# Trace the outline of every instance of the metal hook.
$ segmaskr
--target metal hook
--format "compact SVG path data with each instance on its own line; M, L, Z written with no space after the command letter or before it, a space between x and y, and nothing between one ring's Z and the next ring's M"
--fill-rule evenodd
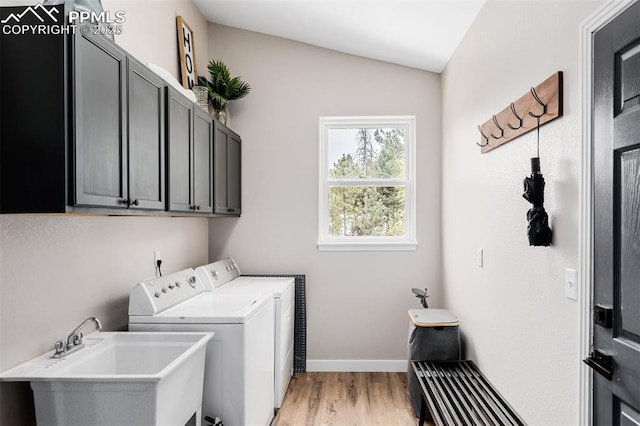
M540 118L546 114L547 112L547 105L541 101L536 92L534 87L531 88L531 93L534 98L542 107L542 114L538 115L534 114L531 112L529 112L529 116L536 118Z
M477 145L481 147L485 147L489 145L489 138L484 134L481 126L479 124L478 129L479 131L482 136L486 141L486 143L485 144L481 144L476 142L476 146Z
M497 139L502 139L500 138L504 137L504 128L501 127L497 120L496 116L494 114L492 118L492 119L497 128L500 130L500 136L496 136L492 133L490 134L492 138Z
M510 106L512 112L514 116L518 119L519 123L518 127L513 127L509 122L507 125L510 129L515 130L517 130L523 127L523 118L519 116L515 108L515 106L513 102L512 102Z

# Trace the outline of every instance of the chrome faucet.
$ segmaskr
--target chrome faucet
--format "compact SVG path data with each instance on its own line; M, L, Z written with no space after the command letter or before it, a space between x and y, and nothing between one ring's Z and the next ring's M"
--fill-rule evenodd
M90 317L85 320L68 335L66 342L62 340L55 343L55 352L52 358L60 358L70 354L84 347L83 339L83 335L80 331L87 323L93 321L95 324L97 330L101 330L102 328L101 322L95 317Z

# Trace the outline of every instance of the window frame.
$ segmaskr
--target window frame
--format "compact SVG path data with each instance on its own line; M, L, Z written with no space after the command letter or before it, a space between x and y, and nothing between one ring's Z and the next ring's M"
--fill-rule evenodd
M320 150L319 159L319 225L317 246L320 251L413 251L417 249L416 228L416 192L415 188L416 136L415 116L363 116L319 117L319 146ZM329 145L328 135L330 129L347 129L350 128L368 128L372 129L387 128L405 128L405 177L400 179L386 178L344 179L333 180L329 178ZM329 236L329 190L330 186L405 186L405 235L401 236Z

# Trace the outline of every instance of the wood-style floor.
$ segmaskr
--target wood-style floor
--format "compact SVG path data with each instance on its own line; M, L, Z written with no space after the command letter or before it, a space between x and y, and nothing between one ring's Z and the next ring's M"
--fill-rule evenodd
M406 373L377 373L335 372L308 372L295 374L291 381L281 408L271 425L276 426L327 425L355 425L359 426L378 425L390 426L399 425L418 425L412 409L407 386Z

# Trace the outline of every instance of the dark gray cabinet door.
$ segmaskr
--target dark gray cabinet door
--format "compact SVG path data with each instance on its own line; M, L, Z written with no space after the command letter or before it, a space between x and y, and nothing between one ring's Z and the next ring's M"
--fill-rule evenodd
M227 196L228 200L228 208L231 209L233 214L241 214L241 141L239 136L231 132L228 142L227 155L228 160L227 162L228 192Z
M240 137L225 126L216 121L215 123L214 144L214 214L220 214L239 215L241 212L241 141Z
M127 177L126 156L122 154L127 152L125 102L125 53L108 40L100 36L77 35L74 39L74 125L75 205L88 206L127 207Z
M146 67L129 58L127 62L127 72L128 148L128 203L130 208L165 210L165 174L164 85L163 81Z
M197 213L210 213L213 211L212 188L213 154L212 150L213 128L213 121L209 114L197 107L194 107L194 161L193 195L194 203L193 210Z
M192 211L192 141L193 105L194 104L167 86L167 160L168 190L167 196L168 202L168 211L187 212Z
M227 200L227 157L228 133L224 127L219 123L215 121L214 146L214 205L214 213L219 214L227 214L228 205Z

